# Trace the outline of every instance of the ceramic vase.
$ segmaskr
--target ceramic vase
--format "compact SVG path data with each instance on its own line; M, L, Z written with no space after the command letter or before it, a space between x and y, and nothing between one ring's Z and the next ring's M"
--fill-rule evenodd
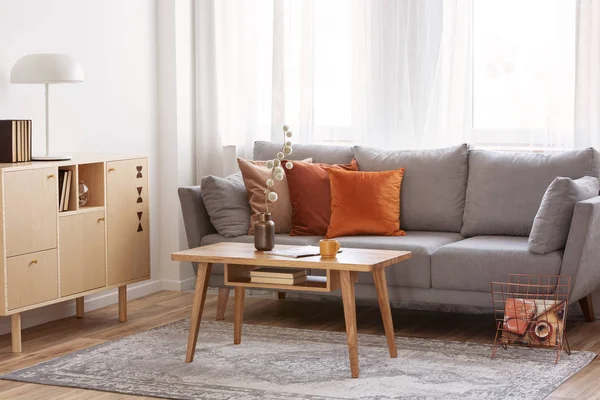
M275 223L271 219L271 213L257 213L257 219L254 224L254 242L256 250L263 251L268 251L273 249L275 245Z

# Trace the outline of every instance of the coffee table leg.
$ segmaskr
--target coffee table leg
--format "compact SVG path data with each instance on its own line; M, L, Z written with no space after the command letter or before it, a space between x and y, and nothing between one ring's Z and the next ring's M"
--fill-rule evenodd
M235 304L234 327L234 344L240 344L241 342L242 327L243 317L243 312L245 292L245 287L235 287Z
M211 263L199 263L198 270L191 319L190 329L186 354L186 362L189 363L193 361L202 314L205 302L207 289L211 271L212 265Z
M378 269L373 271L373 276L376 288L379 306L386 335L390 356L392 358L397 358L397 352L394 329L389 300L385 271L384 269Z
M339 271L341 285L345 319L349 355L351 372L352 378L359 378L358 344L356 321L356 312L354 288L354 282L350 271Z

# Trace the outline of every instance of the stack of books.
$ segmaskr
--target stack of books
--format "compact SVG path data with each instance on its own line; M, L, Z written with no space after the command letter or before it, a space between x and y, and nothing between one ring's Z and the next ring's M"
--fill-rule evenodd
M251 283L260 283L284 285L296 285L305 282L307 279L307 271L303 269L289 269L261 267L257 269L250 271L250 278Z
M5 163L9 163L31 161L32 127L32 120L0 120L0 162Z
M59 212L65 211L69 211L69 200L72 180L73 170L59 170Z

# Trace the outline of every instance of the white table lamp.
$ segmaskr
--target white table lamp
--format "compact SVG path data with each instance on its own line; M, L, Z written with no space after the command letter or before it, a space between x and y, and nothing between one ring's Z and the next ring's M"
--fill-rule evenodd
M83 72L80 66L75 60L68 56L63 54L31 54L20 58L14 65L11 71L11 82L23 84L45 84L45 111L46 133L46 152L45 156L35 156L31 158L34 160L42 161L57 160L68 160L72 158L71 156L64 156L50 155L49 120L49 84L62 83L78 83L84 80Z

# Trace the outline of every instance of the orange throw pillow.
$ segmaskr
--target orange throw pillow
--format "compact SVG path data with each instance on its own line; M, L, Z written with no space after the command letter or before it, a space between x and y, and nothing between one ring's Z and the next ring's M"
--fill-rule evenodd
M317 163L307 163L295 161L292 169L286 169L286 173L292 209L292 229L289 235L296 236L324 236L328 229L331 213L331 201L329 175L329 170L339 170L358 171L356 160L352 160L350 164L333 165Z
M400 227L400 190L405 169L396 170L379 172L351 172L336 170L329 170L331 193L331 220L325 237L330 238L342 236L363 235L402 236L407 234Z

